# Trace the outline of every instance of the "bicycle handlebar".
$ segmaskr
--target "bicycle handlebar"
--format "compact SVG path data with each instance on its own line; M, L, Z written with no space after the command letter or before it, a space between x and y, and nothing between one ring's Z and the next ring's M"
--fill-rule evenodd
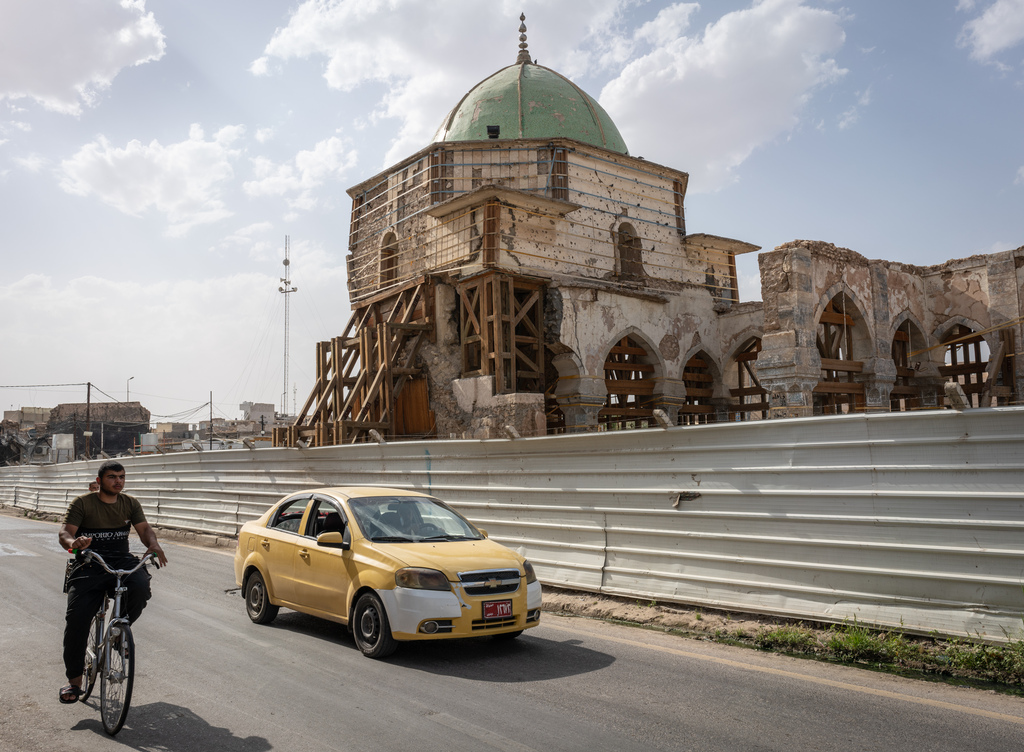
M98 552L88 549L68 549L68 553L82 554L86 561L94 561L100 565L104 570L113 575L128 576L142 568L149 560L153 561L154 565L158 570L160 566L156 552L149 552L143 555L139 562L133 569L127 570L115 570L110 568Z

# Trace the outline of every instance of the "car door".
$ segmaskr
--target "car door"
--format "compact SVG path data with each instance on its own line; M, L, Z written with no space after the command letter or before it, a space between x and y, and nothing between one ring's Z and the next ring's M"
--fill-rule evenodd
M350 551L337 548L320 547L315 538L326 529L342 532L349 523L339 503L326 497L318 495L313 498L307 518L304 535L297 545L294 569L294 580L297 602L307 609L331 618L343 620L347 619L347 596L352 578L352 557Z
M311 494L302 494L285 501L271 518L264 532L256 544L262 547L262 557L265 563L269 589L277 601L295 602L296 595L295 578L295 562L299 545L303 538L301 533L312 499Z

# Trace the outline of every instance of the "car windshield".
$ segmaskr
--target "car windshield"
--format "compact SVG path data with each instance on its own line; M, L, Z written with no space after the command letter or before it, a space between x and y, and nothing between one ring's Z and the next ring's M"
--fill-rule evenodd
M398 543L428 541L479 540L483 537L477 529L460 515L441 501L430 497L406 496L373 496L348 499L348 503L359 527L367 538L375 542L393 542Z

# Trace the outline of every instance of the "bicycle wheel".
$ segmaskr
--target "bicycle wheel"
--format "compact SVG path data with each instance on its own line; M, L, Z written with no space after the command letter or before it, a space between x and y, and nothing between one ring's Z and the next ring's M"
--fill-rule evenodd
M94 616L89 629L89 635L86 650L83 683L84 692L79 699L84 702L89 698L92 692L97 678L100 661L102 642L102 630L104 618L104 613L102 610Z
M135 646L130 628L126 622L111 628L120 630L120 636L111 636L108 646L108 655L100 669L100 694L101 714L104 730L112 737L122 728L130 706L133 684Z

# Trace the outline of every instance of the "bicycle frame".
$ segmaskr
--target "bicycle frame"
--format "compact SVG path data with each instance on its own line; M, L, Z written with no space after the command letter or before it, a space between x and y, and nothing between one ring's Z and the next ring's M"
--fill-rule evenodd
M132 687L132 671L124 672L126 664L131 670L134 657L126 654L128 647L133 641L127 616L122 614L122 596L128 590L123 581L152 559L158 568L155 552L144 555L133 569L111 569L99 553L88 550L81 552L86 562L94 562L116 578L112 597L105 592L102 606L96 616L101 621L99 642L88 645L87 650L94 648L93 660L88 668L86 697L90 694L97 678L101 680L101 713L105 730L111 735L116 734L125 720L130 702ZM120 685L126 682L124 696L119 708L115 703L112 718L108 718L108 712L105 687L109 684ZM119 651L119 659L116 664L121 670L113 670L113 650ZM115 647L114 640L126 634L126 639L119 640ZM90 638L93 629L90 625Z

